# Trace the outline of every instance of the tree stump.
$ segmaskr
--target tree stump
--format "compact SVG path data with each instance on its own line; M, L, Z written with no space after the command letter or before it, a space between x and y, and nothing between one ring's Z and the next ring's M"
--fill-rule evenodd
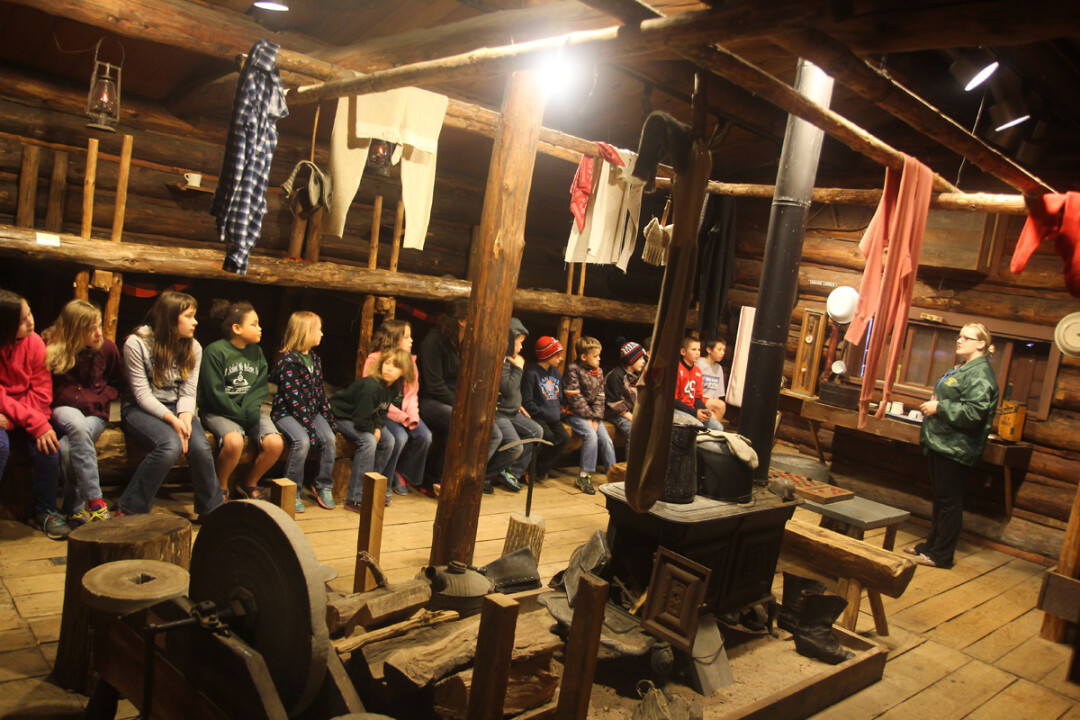
M521 513L512 513L509 520L509 524L502 554L504 556L523 547L529 548L533 556L534 561L539 565L546 528L546 522L542 516L534 515L526 516Z
M88 694L90 675L90 611L81 603L81 588L83 575L94 567L117 560L148 559L173 563L187 570L190 564L192 545L191 523L177 516L156 514L127 516L84 525L69 535L63 611L57 656L53 672L55 680L64 688Z

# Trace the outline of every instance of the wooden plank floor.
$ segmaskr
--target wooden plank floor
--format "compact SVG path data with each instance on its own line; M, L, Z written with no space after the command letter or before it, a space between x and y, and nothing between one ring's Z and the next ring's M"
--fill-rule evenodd
M863 602L856 630L891 648L883 680L818 714L816 718L855 720L914 718L992 720L1055 719L1080 720L1080 688L1064 680L1071 651L1037 637L1043 614L1034 609L1043 566L962 541L952 571L919 567L907 591L899 599L883 598L892 633L888 638L876 638L867 602ZM58 689L48 677L56 652L62 606L65 546L24 525L0 521L0 717L80 717L85 697ZM534 489L534 513L544 517L548 528L539 570L545 581L567 564L571 551L608 523L602 495L585 496L573 488L571 474L557 474ZM393 583L413 577L426 564L436 503L416 493L395 497L386 511L381 565ZM308 511L296 517L321 563L335 567L339 574L330 587L343 592L351 591L358 516L341 510L324 511L308 500ZM524 510L525 496L500 490L483 498L474 562L483 564L499 556L510 513ZM159 501L159 511L185 513L191 510L191 493L178 492ZM905 524L897 537L897 548L919 539L924 530ZM804 571L782 557L773 586L778 598L782 591L782 570ZM125 701L118 717L135 717L135 709ZM798 509L795 517L816 524L817 516ZM867 542L881 543L882 529L867 534Z

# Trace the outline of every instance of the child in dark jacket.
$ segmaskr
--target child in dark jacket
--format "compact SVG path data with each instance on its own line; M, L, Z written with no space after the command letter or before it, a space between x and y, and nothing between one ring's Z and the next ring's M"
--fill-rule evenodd
M541 427L544 440L551 442L552 446L541 445L536 449L535 480L545 480L570 439L562 422L562 377L559 369L560 359L564 351L560 342L553 337L543 336L538 339L535 345L536 363L525 368L521 382L522 407L529 413L529 417Z
M215 464L219 484L223 493L227 492L228 480L238 464L243 451L245 434L258 444L259 452L243 483L236 484L236 492L243 498L259 499L264 496L257 483L277 460L283 449L283 440L270 417L261 411L261 406L268 393L268 365L259 344L262 334L258 316L251 304L246 302L215 301L210 318L220 325L223 337L204 349L200 373L199 394L199 409L204 426L214 435L219 449Z
M278 384L271 411L271 418L285 437L289 450L286 466L286 476L297 485L295 512L305 512L301 498L305 462L312 443L317 443L320 455L318 470L314 483L318 504L325 509L333 510L332 475L336 452L335 423L324 388L321 361L313 349L319 345L323 336L321 318L310 311L297 311L290 316L286 329L280 357L270 373L269 380Z
M385 466L394 446L394 440L389 432L383 432L391 404L401 404L404 384L416 382L411 355L404 350L397 348L382 353L376 367L369 375L359 378L346 388L332 395L330 404L341 433L356 445L346 500L345 509L360 513L364 475ZM390 503L389 489L384 502Z
M606 405L603 372L599 369L601 345L594 337L582 336L575 346L577 360L568 365L564 385L564 395L571 414L568 418L569 425L582 439L580 473L574 485L586 494L596 494L591 481L591 475L597 471L598 452L605 472L615 463L614 447L603 422Z
M528 438L541 438L543 433L540 426L531 419L529 414L522 404L522 384L524 361L520 348L529 332L517 317L511 319L507 354L503 362L494 423L501 435L501 445ZM498 454L489 461L484 490L491 493L492 481L496 481L512 492L520 491L535 445L524 444Z
M53 395L51 423L60 436L60 474L64 484L64 510L72 526L109 519L110 515L101 492L95 443L107 425L112 401L116 400L125 384L122 361L116 345L103 336L101 310L85 300L76 299L67 303L52 326L42 334L46 344L45 365L52 374Z
M645 365L645 350L637 343L628 340L620 346L620 364L607 375L605 382L606 408L605 416L628 441L632 420L637 397L636 384Z

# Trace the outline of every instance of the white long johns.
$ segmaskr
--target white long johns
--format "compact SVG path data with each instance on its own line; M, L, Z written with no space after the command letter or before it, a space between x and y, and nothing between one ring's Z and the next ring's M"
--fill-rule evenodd
M588 203L584 228L579 231L575 221L572 226L564 261L569 262L582 262L600 264L614 264L625 272L636 243L644 182L631 176L638 155L628 150L618 149L619 155L626 164L622 167L597 159L599 167L594 175L593 188Z
M326 232L341 237L344 231L346 217L363 175L371 139L379 139L398 144L391 162L401 162L402 199L404 203L406 220L403 248L423 249L430 217L435 177L437 145L448 101L446 96L411 87L339 99L332 135L329 169L333 178L334 192Z

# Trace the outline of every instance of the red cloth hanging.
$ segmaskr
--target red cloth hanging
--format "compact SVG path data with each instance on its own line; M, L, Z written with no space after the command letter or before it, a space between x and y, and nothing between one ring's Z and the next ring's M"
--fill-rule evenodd
M1048 194L1035 198L1024 198L1029 210L1029 216L1022 231L1011 261L1010 270L1015 274L1021 274L1028 261L1043 240L1053 239L1055 249L1063 261L1066 288L1075 297L1080 297L1080 192L1069 192L1065 194Z
M588 202L592 189L594 161L592 157L583 154L571 186L571 196L570 209L574 216L579 231L584 229Z
M893 169L887 169L884 192L878 208L860 243L860 249L867 258L855 316L844 339L854 343L860 343L870 320L874 318L874 327L869 341L859 405L859 428L865 425L871 396L875 387L877 368L887 341L891 340L884 375L884 388L876 417L882 418L895 380L895 371L906 333L907 321L929 207L933 178L932 170L905 154L905 166L901 176Z

